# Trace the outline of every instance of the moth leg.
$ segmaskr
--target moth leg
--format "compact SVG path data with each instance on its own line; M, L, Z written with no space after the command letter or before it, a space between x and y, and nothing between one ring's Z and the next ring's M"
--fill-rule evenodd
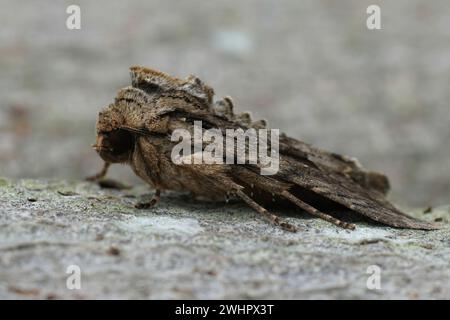
M349 229L353 230L355 229L355 225L350 223L345 222L338 219L322 212L302 201L290 193L286 190L285 190L280 194L296 205L307 212L324 220L334 224L345 229Z
M297 227L282 220L282 219L275 215L269 212L264 208L257 203L252 199L246 195L243 191L237 189L236 194L238 196L251 207L259 213L261 214L272 223L276 225L281 227L283 229L290 232L297 232L298 228Z
M151 201L145 201L139 202L135 204L135 208L140 209L147 209L154 206L155 205L160 201L160 197L161 191L160 189L156 189L155 193L151 199L149 200Z
M98 173L92 176L87 177L86 180L89 181L96 181L100 180L105 177L109 168L111 164L110 162L104 162L104 164L102 170Z

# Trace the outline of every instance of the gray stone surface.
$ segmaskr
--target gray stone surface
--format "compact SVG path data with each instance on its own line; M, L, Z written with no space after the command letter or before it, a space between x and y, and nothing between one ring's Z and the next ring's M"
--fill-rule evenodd
M359 222L356 231L343 230L317 219L309 218L306 214L280 213L302 229L296 234L287 233L266 223L254 212L236 201L226 205L191 201L187 195L167 193L158 206L148 210L133 209L133 203L149 192L145 185L123 190L102 189L95 184L84 182L67 182L56 180L20 180L0 179L0 298L60 298L64 299L113 298L188 298L270 298L343 299L352 298L413 299L450 298L450 248L449 207L438 208L427 214L411 211L415 215L430 220L443 221L444 229L431 232L396 229ZM66 270L69 265L78 265L81 269L81 290L66 289ZM366 286L369 265L378 265L381 270L381 290L369 290Z

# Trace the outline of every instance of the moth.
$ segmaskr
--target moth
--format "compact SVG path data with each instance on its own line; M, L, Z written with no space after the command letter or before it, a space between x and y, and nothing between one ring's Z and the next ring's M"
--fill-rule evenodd
M253 121L248 113L235 113L233 100L229 96L214 102L214 90L198 78L192 75L184 79L174 77L162 72L139 66L130 67L131 86L120 89L113 103L102 109L99 113L96 125L96 142L93 147L104 161L104 168L89 180L101 180L112 163L129 164L136 175L156 190L152 200L138 203L137 208L148 208L158 203L162 190L190 191L193 196L205 198L215 201L223 201L232 197L240 199L269 221L287 231L295 232L299 229L266 209L275 205L291 205L342 228L354 229L356 225L336 216L336 212L351 212L392 227L430 230L440 228L436 224L425 222L409 216L392 205L386 198L389 187L388 178L383 174L365 170L356 159L323 150L283 134L279 135L279 171L272 175L261 175L259 164L176 164L172 161L171 152L176 143L170 138L174 130L182 128L192 132L196 121L201 121L206 129L231 129L268 128L265 120Z

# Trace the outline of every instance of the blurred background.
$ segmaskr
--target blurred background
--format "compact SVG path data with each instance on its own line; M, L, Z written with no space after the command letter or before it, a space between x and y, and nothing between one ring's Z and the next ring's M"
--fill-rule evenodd
M232 95L238 111L250 110L256 118L267 118L271 127L280 129L290 135L323 148L357 157L365 167L385 172L391 179L393 197L397 203L421 207L449 203L450 196L450 1L418 1L305 0L203 1L192 0L174 1L55 1L49 0L29 1L0 0L0 177L81 179L100 170L102 162L90 146L95 140L95 121L99 109L112 101L118 89L130 84L128 69L130 65L143 65L183 77L193 73L215 88L217 96ZM368 30L366 9L371 3L381 6L382 30ZM71 3L81 6L81 30L68 30L66 9ZM116 165L111 172L112 177L121 178L130 183L139 183L129 168Z

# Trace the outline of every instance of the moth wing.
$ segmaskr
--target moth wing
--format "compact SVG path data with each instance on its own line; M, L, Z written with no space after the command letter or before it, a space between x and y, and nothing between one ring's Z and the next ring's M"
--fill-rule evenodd
M280 154L289 156L294 158L298 161L320 170L332 172L337 174L344 173L354 181L363 187L380 193L386 195L389 189L389 179L384 175L377 172L366 171L356 159L319 149L299 140L291 138L281 133L279 142ZM236 129L240 128L244 130L251 128L260 129L267 129L267 124L265 120L261 120L253 121L249 113L245 112L237 114L233 113L233 103L230 97L226 97L222 100L217 101L213 111L207 110L201 110L187 106L177 111L179 116L192 119L201 119L209 128L213 127L225 129Z
M382 194L378 192L365 189L360 185L345 176L330 172L325 172L316 168L304 167L300 170L290 167L280 168L277 176L283 180L288 181L328 199L344 206L353 211L361 214L371 219L391 226L398 227L430 230L439 228L436 224L425 222L409 216L399 210L386 200ZM300 199L302 195L298 195Z
M281 153L292 157L299 161L308 165L324 171L329 171L338 174L342 174L343 173L351 179L366 189L372 190L386 195L390 188L388 177L380 173L371 171L365 171L357 159L320 149L312 146L304 142L288 137L285 135L280 135L280 151Z
M322 188L317 188L317 193L347 207L354 207L356 211L376 219L377 208L381 207L385 208L379 219L385 221L390 221L390 215L404 215L387 201L384 197L390 186L387 177L378 173L365 171L357 161L351 158L318 149L300 141L281 135L280 140L280 155L292 158L296 166L303 165L307 167L308 171L302 169L291 173L292 177L296 177L296 183L306 188L310 187L315 179L325 184ZM186 109L175 111L177 116L185 117L192 120L199 119L210 128L229 129L248 129L252 123L251 118L246 120L247 125L239 120L244 117L233 115L229 117L224 117L202 110L184 108ZM336 191L342 184L344 198L336 197ZM405 220L409 221L414 218L406 216Z

